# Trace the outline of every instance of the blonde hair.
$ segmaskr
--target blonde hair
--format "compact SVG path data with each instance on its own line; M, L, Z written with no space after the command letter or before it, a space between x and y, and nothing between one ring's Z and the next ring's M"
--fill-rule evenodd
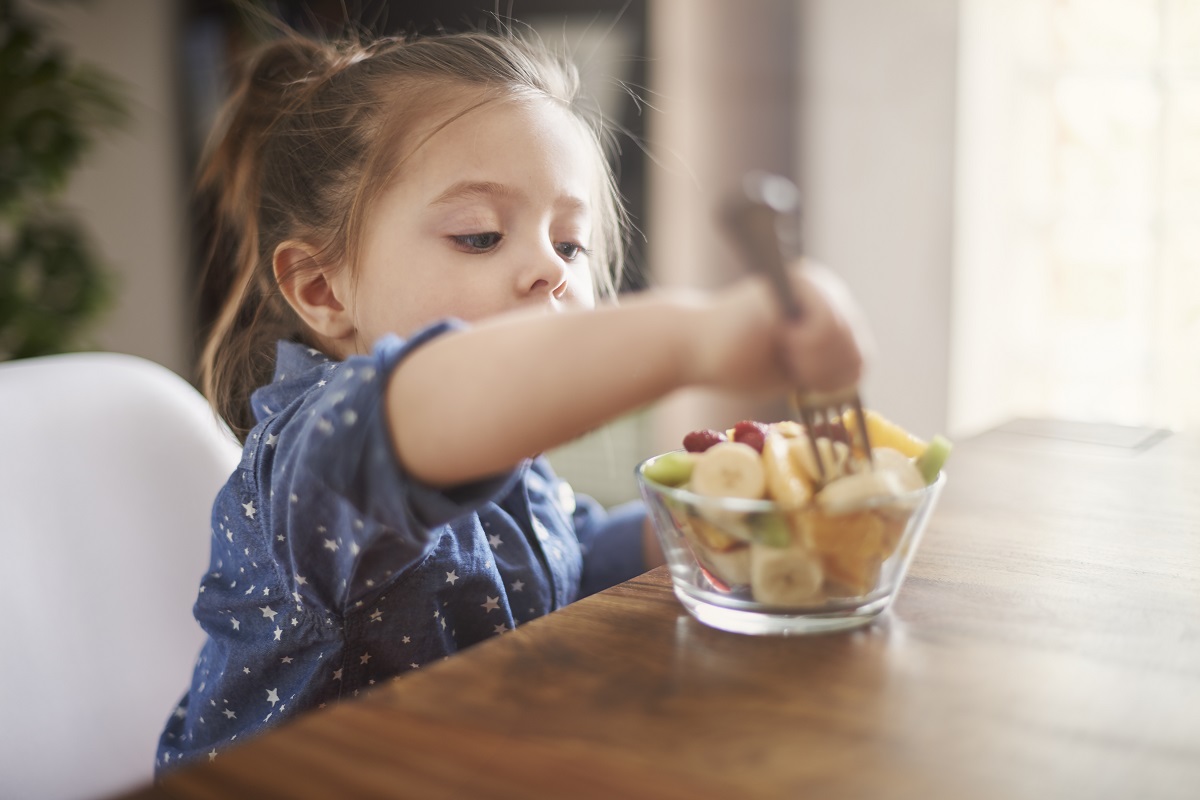
M366 43L355 40L318 41L293 32L263 46L249 59L223 111L197 177L197 202L210 221L203 263L205 293L226 298L206 340L200 364L202 387L214 409L243 441L255 423L249 401L252 391L271 380L277 339L313 343L311 333L279 292L272 264L276 245L289 240L304 240L318 252L317 263L297 266L297 270L354 264L363 224L372 202L394 178L400 164L397 146L455 89L478 88L487 97L534 95L552 99L573 112L596 149L598 234L592 245L593 278L599 296L615 296L624 252L627 220L606 155L607 130L582 101L577 68L565 57L528 38L507 34L473 32L424 37L389 37Z

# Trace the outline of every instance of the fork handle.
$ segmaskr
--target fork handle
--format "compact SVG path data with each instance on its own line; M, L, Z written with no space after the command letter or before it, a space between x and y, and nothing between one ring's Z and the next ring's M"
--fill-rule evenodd
M785 317L792 321L800 319L805 312L789 279L783 244L783 226L799 212L799 191L791 181L779 175L757 172L746 174L743 183L743 192L723 208L722 220L733 241L740 247L743 256L750 266L770 280L777 300Z

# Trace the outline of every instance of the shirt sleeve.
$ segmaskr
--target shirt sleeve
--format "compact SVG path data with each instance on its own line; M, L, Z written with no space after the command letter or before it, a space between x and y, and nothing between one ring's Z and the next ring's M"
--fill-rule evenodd
M370 549L373 570L386 577L401 573L423 560L435 546L439 527L508 492L520 473L519 468L450 489L433 489L408 475L395 454L384 399L387 378L405 356L433 338L464 326L462 322L442 321L405 340L393 335L380 340L370 353L328 366L329 374L279 426L276 451L270 465L272 531L287 530L282 544L289 552L279 554L327 585L312 585L329 603L346 602L353 594L355 572L360 554Z
M585 495L576 495L576 509L573 514L576 532L583 554L583 566L579 597L584 597L635 577L646 571L643 548L643 524L647 514L645 507L640 501L632 501L615 507L606 511L597 501Z

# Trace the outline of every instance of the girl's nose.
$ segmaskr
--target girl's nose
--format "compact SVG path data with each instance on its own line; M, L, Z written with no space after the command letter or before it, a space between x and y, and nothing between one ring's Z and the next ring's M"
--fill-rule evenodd
M529 254L528 258L524 260L518 274L516 290L523 295L534 296L552 296L559 299L566 293L568 273L567 265L551 243L546 243Z

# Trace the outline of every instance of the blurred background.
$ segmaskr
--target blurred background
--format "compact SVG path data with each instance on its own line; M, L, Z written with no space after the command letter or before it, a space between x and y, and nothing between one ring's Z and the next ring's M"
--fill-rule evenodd
M714 224L713 209L745 170L761 168L793 175L803 190L805 251L842 274L870 317L878 347L862 392L867 403L919 435L967 436L1008 419L1045 417L1186 429L1200 418L1200 0L601 0L407 1L308 0L267 5L301 30L339 30L348 7L355 23L380 33L467 28L510 17L573 49L591 95L620 130L620 184L638 228L624 286L723 284L743 270ZM81 226L108 279L105 303L64 347L132 353L160 363L190 379L212 301L197 294L196 228L189 207L189 182L234 62L255 40L256 29L224 0L22 0L14 6L46 24L44 34L67 57L111 75L126 101L126 117L98 137L66 181L62 201ZM682 434L695 427L727 427L746 417L780 418L785 408L735 395L683 391L550 454L560 474L606 503L633 497L632 466L643 456L678 446ZM15 305L20 281L0 275L0 307Z

